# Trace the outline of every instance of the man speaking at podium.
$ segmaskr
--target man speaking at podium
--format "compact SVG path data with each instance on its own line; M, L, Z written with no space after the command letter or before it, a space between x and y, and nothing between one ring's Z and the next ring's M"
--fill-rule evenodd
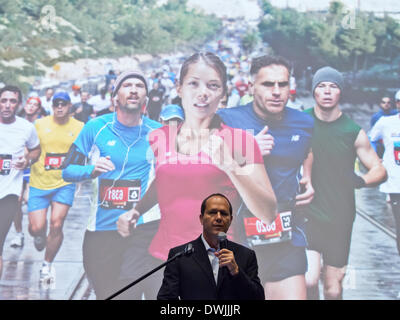
M200 222L203 227L203 232L195 241L170 249L168 260L176 254L185 251L184 255L167 265L164 272L164 278L157 297L157 300L265 300L264 291L259 279L257 261L254 251L226 239L226 234L232 222L232 206L228 199L222 194L212 194L204 200L201 206Z

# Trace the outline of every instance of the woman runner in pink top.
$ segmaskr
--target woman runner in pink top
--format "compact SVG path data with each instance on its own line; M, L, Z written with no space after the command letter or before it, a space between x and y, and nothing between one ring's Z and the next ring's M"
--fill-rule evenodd
M255 216L269 224L276 218L276 199L268 177L260 151L253 135L240 129L234 129L223 124L216 113L220 100L225 95L227 78L225 64L213 53L195 53L182 64L178 89L185 115L185 121L179 126L165 126L152 132L150 136L150 142L156 162L156 175L144 197L139 201L135 208L121 215L117 223L121 236L128 236L139 217L158 203L160 208L161 216L159 228L148 250L152 256L165 261L171 248L190 241L201 234L202 228L199 220L201 201L212 193L222 193L229 198L235 211L243 200L249 209ZM228 236L235 241L235 228L231 228L232 232Z

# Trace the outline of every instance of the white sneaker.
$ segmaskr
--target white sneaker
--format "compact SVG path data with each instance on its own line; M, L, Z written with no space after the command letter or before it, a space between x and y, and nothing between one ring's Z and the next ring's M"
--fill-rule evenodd
M13 239L12 238L10 246L14 248L23 247L24 243L24 235L21 231L21 233L17 233Z
M41 269L40 272L40 283L44 284L45 285L49 285L55 282L55 271L53 267L46 264L43 264Z

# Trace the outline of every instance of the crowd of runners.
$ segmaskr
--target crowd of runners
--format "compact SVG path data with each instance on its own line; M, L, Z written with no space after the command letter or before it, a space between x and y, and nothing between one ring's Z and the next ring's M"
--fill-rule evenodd
M13 223L16 231L10 247L24 247L24 241L32 239L37 250L44 252L39 281L51 281L54 276L53 262L63 242L63 225L74 200L77 184L90 179L92 190L92 207L82 247L84 269L98 299L104 299L167 259L169 249L191 240L202 232L198 220L202 200L212 193L223 193L233 204L234 218L228 237L255 250L261 279L267 299L320 299L318 282L322 279L324 299L341 299L355 213L355 189L380 185L381 191L389 195L396 222L399 254L400 206L400 90L394 97L396 108L392 106L392 97L382 97L380 112L374 116L368 133L342 112L339 103L345 89L342 73L330 66L322 67L313 74L311 86L312 105L305 105L296 98L296 84L292 75L293 65L282 57L263 55L246 56L235 41L218 41L206 51L187 56L178 63L163 62L158 69L109 71L97 96L74 84L69 92L48 88L43 96L32 91L25 100L18 87L7 83L0 91L0 274L2 270L2 254L5 240ZM155 274L120 296L121 299L156 299L163 273ZM354 172L356 158L367 168L362 175ZM24 210L29 220L28 230L21 230Z

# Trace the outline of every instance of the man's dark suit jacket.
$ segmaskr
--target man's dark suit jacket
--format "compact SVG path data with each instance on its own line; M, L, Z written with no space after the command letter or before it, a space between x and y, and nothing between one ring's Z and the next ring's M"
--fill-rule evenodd
M216 285L211 265L207 252L200 236L199 238L191 242L194 249L193 253L178 258L166 266L164 273L164 278L157 297L158 300L175 300L179 299L186 300L265 300L264 290L260 282L258 275L258 267L256 257L254 251L233 242L227 240L227 249L233 251L236 262L239 268L239 273L233 277L225 266L218 271L218 280ZM185 249L186 244L174 248L170 250L168 260L177 253Z

